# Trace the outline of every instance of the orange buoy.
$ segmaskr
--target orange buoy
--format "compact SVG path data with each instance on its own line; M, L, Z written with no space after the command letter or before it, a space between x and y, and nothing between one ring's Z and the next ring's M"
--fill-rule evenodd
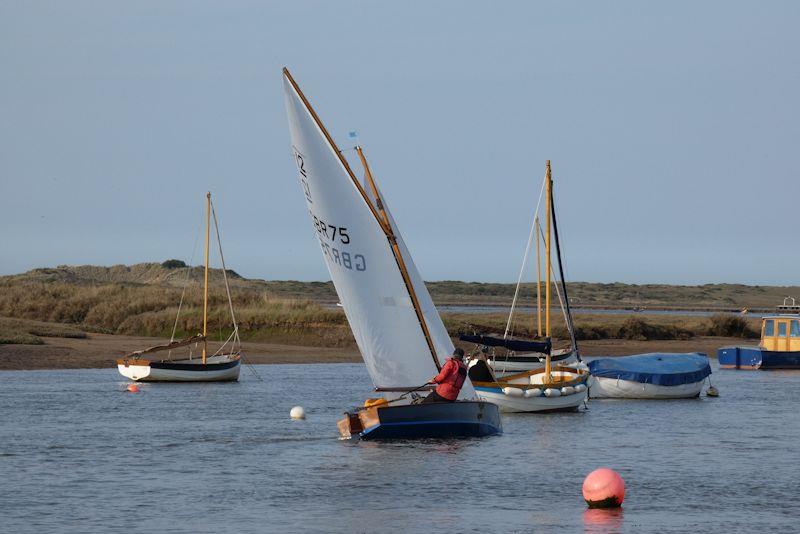
M623 502L625 493L625 485L621 476L616 472L609 468L600 468L588 474L583 483L582 492L587 504L590 508L616 508L621 506Z
M134 393L138 393L140 390L139 386L135 384L129 384L126 389L129 392Z

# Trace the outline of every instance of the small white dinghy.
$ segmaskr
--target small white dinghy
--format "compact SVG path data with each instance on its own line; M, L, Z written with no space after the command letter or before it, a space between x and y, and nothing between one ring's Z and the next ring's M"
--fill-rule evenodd
M587 364L591 374L589 394L591 398L667 399L690 398L699 397L704 381L712 373L707 356L701 353L651 353L621 357L595 359Z
M216 215L209 191L206 195L206 218L203 315L203 332L188 338L130 353L116 361L120 374L133 381L192 382L211 382L236 381L239 377L241 359L240 348L241 344L236 323L226 269L220 241ZM207 329L208 317L209 243L212 214L215 230L233 330L227 341L213 355L208 355ZM193 357L190 351L189 358L171 359L173 350L202 343L202 349L200 357ZM145 355L168 351L168 359L152 360ZM179 316L183 301L183 297L177 311ZM232 347L225 351L230 342ZM173 338L176 331L173 327Z

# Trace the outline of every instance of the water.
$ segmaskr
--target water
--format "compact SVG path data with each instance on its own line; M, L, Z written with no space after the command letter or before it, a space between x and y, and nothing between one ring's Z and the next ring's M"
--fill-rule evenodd
M257 366L265 382L255 381L245 368L240 384L143 384L141 394L122 393L126 384L114 370L85 370L0 372L0 532L78 531L83 532L543 532L728 532L797 530L799 515L800 418L797 408L800 373L722 371L711 376L722 397L674 401L592 401L588 413L504 416L504 435L474 440L388 443L338 441L334 422L344 409L368 395L369 380L362 364ZM628 491L622 511L587 513L580 490L583 477L598 466L612 466L624 476ZM308 420L292 422L287 415L293 405L304 405Z

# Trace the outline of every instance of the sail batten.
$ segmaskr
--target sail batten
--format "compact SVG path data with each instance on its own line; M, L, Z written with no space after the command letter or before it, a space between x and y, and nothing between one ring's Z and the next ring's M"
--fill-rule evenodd
M439 365L453 350L452 343L402 239L384 199L372 194L356 178L348 163L289 73L284 69L285 101L298 176L325 261L357 343L375 387L384 390L423 384L438 372ZM461 391L472 397L474 391L468 383Z

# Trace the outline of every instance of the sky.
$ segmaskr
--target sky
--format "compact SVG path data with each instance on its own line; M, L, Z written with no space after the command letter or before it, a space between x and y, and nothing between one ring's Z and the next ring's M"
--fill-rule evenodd
M548 2L154 1L0 1L0 275L61 264L126 264L175 258L201 263L195 244L202 221L205 190L212 191L220 219L227 265L244 276L267 279L329 280L305 207L292 158L282 93L281 68L287 65L341 148L352 146L347 132L356 130L417 266L426 280L516 281L547 159L551 160L568 280L593 282L798 284L798 235L800 107L800 3L770 1Z

